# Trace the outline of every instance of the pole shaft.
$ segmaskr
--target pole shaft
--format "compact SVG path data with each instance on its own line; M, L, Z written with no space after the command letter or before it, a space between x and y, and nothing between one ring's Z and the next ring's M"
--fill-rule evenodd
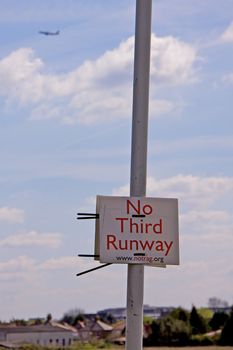
M146 196L147 158L148 122L149 90L150 60L151 24L152 0L136 0L136 16L135 39L134 66L133 101L132 135L131 154L131 167L130 190L130 196ZM144 280L144 265L128 264L127 292L127 307L126 330L126 350L142 350L143 326L143 302Z

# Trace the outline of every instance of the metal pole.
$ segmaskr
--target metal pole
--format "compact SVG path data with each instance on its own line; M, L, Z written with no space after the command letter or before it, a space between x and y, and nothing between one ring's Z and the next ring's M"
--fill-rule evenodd
M146 190L147 161L148 117L149 93L150 58L151 24L152 0L136 0L136 21L135 36L134 71L133 100L132 140L131 151L131 168L130 191L130 196L146 196ZM127 307L126 330L126 350L142 350L143 328L143 302L144 280L144 265L128 264L127 294Z

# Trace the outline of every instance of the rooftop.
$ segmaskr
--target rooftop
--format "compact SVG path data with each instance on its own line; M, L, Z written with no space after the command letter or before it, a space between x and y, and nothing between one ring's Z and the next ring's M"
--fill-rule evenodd
M7 325L1 326L0 324L0 333L42 333L47 332L51 333L52 332L72 332L72 330L65 327L55 326L47 324L48 325L41 325L25 326Z

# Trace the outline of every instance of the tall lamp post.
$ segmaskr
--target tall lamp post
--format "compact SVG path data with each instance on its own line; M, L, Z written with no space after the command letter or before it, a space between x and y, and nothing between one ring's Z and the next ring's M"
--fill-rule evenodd
M134 67L133 96L132 138L131 153L131 166L130 189L130 196L135 197L137 196L142 197L146 195L147 156L148 130L149 87L150 65L151 26L152 0L136 0L136 15L135 38ZM126 350L142 350L143 326L143 302L144 280L144 265L128 264L127 292L127 308L126 331Z

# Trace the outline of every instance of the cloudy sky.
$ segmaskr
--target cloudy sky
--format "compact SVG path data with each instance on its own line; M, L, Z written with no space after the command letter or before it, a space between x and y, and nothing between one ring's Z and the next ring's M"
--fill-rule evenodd
M91 313L109 307L121 307L126 305L126 265L117 265L77 278L76 273L99 264L91 259L77 258L78 253L94 253L94 221L76 221L76 212L81 211L95 212L95 195L129 195L133 57L135 12L135 0L20 0L0 0L0 159L1 163L0 182L1 186L0 207L0 319L43 317L49 312L57 319L69 310L77 307ZM148 167L147 196L179 198L180 218L180 266L169 266L165 269L145 267L144 303L155 306L206 306L209 298L214 296L233 304L233 204L233 156L232 122L233 99L233 0L204 0L153 0ZM45 36L38 34L39 30L61 31L59 36Z

